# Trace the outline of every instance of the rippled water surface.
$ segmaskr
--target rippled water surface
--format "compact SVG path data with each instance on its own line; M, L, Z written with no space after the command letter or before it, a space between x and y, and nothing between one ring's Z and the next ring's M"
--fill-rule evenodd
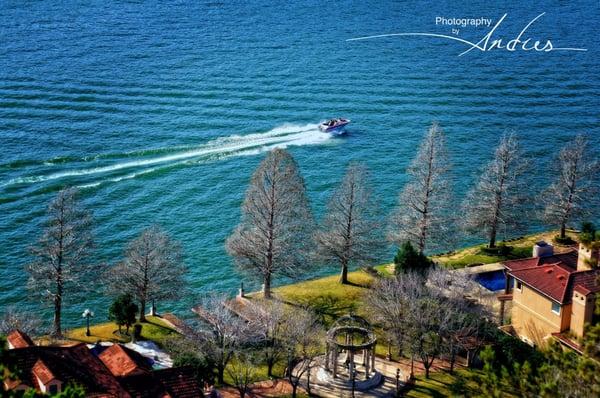
M448 135L458 200L504 131L511 128L518 133L538 172L531 182L534 192L549 181L546 173L556 149L578 132L588 132L598 147L600 91L598 44L600 9L597 1L578 2L544 1L534 7L520 2L471 1L469 5L409 1L405 2L298 1L275 5L268 1L182 2L37 2L3 1L0 10L0 270L0 309L15 303L41 312L41 305L27 298L23 265L28 261L27 246L37 238L46 202L64 185L81 186L84 202L94 210L99 261L118 262L125 243L143 227L158 222L184 244L191 288L197 294L211 290L233 291L241 279L223 250L223 242L239 218L239 206L251 172L266 151L279 145L289 148L300 164L315 211L319 214L349 160L364 160L373 172L375 190L385 211L390 211L405 180L406 167L424 130L437 119ZM345 41L353 37L402 32L450 33L450 26L435 26L435 16L499 18L508 12L501 34L509 40L542 11L547 13L527 31L537 40L551 38L556 46L588 48L588 52L471 52L462 57L456 56L466 48L460 43L425 37L392 37L361 41ZM354 120L346 137L333 137L320 133L315 124L329 116L343 116ZM106 298L99 294L77 304L68 302L66 323L77 324L81 310L88 306L102 313ZM461 27L460 37L477 41L487 30L481 27ZM185 315L193 300L191 296L167 307Z

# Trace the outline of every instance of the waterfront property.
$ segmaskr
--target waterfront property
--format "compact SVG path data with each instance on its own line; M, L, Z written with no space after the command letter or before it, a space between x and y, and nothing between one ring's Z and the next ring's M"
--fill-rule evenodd
M552 246L544 242L539 242L534 248L532 258L504 262L506 277L505 292L498 297L503 301L512 301L511 318L510 325L503 325L503 329L514 334L527 343L534 345L544 345L549 338L555 338L563 344L579 351L577 340L585 334L585 325L593 322L596 297L600 290L600 269L596 268L598 257L598 249L591 249L582 244L565 253L554 254Z
M135 397L191 398L203 396L200 386L192 369L187 367L153 370L149 359L120 344L116 344L104 349L100 352L81 343L70 346L36 346L24 332L14 331L8 335L9 347L6 357L6 364L16 369L19 378L5 380L3 388L10 390L22 390L33 389L46 394L55 394L61 392L70 382L84 387L87 396L128 398Z

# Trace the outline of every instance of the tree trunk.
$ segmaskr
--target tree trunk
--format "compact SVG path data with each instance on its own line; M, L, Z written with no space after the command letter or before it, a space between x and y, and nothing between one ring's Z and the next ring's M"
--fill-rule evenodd
M456 360L456 353L452 350L450 358L450 368L449 373L452 374L453 374L454 370L454 368Z
M263 283L264 283L263 291L264 297L265 299L269 299L272 297L271 294L271 275L269 274L265 274L267 275L264 275Z
M217 370L218 374L217 375L217 380L220 386L224 385L224 366L219 366Z
M54 299L54 327L53 336L58 337L62 337L61 326L61 318L62 296L62 286L58 288L59 292Z
M561 224L560 233L560 237L561 239L565 239L566 237L566 224L564 222Z
M429 379L429 376L430 372L429 374L430 369L429 365L424 364L425 372L425 378L428 379Z
M496 246L496 237L497 233L496 229L496 225L494 225L491 230L490 233L490 238L488 247L491 248L495 248Z
M297 396L297 385L298 384L294 383L292 385L292 398L296 398Z
M342 284L348 284L348 266L346 262L343 262L342 264L340 278L339 282Z
M271 358L267 360L268 373L267 371L268 378L273 376L272 372L274 364L274 362L272 358Z
M54 298L54 326L53 335L56 337L62 337L61 322L62 300L63 291L62 266L63 260L63 256L62 227L61 229L61 238L59 244L59 250L57 271L56 278L56 294Z
M146 304L146 300L144 299L142 300L140 300L140 312L139 321L142 322L146 322L145 312Z

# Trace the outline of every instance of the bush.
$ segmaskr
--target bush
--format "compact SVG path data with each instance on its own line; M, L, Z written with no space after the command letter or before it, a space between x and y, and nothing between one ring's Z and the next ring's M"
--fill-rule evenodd
M396 274L409 271L415 271L424 275L434 263L426 256L415 249L410 242L405 242L400 248L394 258L395 270Z
M511 246L505 244L505 243L501 243L497 246L492 248L488 247L482 247L481 251L485 254L496 256L506 256L512 253L512 252L514 248Z
M493 348L495 355L495 367L500 368L501 366L512 367L514 363L524 363L526 360L535 365L543 363L543 356L541 352L515 337L507 335L501 331L497 331Z
M136 341L140 339L141 337L142 329L143 325L139 323L135 323L137 324L133 325L133 337Z
M211 385L214 384L214 371L213 373L214 365L207 358L201 357L191 352L186 352L176 355L173 362L173 367L181 367L186 366L194 369L194 373L200 385L204 385L205 382Z
M564 238L559 237L558 235L553 238L553 242L557 244L564 245L571 245L575 243L576 243L571 237L567 236Z
M364 272L365 272L370 275L375 277L379 276L379 272L372 266L367 266L362 268Z
M126 325L126 334L129 334L129 328L136 322L136 314L138 310L138 306L133 301L131 294L124 294L116 298L109 308L109 320L113 321L119 326L119 334L121 331L121 327Z

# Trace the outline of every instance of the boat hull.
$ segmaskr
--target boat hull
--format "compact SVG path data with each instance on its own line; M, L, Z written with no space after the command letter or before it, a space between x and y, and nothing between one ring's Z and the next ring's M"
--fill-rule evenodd
M349 119L348 121L341 122L333 126L329 126L325 124L321 124L320 123L319 128L321 131L333 134L340 135L345 133L345 127L350 123Z

